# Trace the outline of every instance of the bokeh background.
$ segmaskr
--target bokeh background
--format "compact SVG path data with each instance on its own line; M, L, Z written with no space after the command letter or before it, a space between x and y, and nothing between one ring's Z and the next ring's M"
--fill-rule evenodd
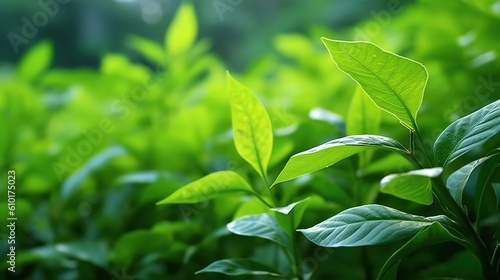
M356 84L337 69L319 38L370 41L389 51L417 60L427 66L430 76L418 121L428 146L449 123L498 99L500 95L500 0L434 1L363 0L345 1L210 0L206 1L134 0L58 0L22 1L4 0L0 2L0 180L6 182L7 170L16 170L16 273L9 273L5 260L0 265L5 279L226 279L222 276L193 273L219 258L250 257L271 261L275 248L264 242L232 236L223 230L226 223L239 216L265 211L259 202L245 197L224 197L199 205L155 206L157 202L187 183L218 170L235 170L260 188L258 177L236 152L232 139L230 112L225 86L226 69L255 92L268 110L276 135L269 173L275 177L292 154L345 135L345 121ZM309 226L346 208L369 201L382 201L413 213L436 214L437 206L425 208L378 194L377 183L383 175L407 169L405 162L382 153L375 155L376 164L365 170L353 170L347 162L277 191L284 206L312 193L323 197L323 203L307 212L302 225ZM424 250L400 266L405 279L447 274L451 269L465 277L478 277L478 265L473 256L448 243L438 250ZM363 249L336 249L327 259L316 265L313 279L372 279L382 264L380 256L388 248L376 248L367 251ZM408 143L408 133L390 115L383 113L380 134ZM497 137L457 162L460 167L500 145ZM365 176L367 186L363 200L353 194L348 177ZM193 5L196 17L176 25L172 23L182 4ZM8 214L6 188L0 189L0 220L5 221ZM1 231L0 257L4 260L8 251L6 226ZM304 239L300 244L306 258L315 248Z

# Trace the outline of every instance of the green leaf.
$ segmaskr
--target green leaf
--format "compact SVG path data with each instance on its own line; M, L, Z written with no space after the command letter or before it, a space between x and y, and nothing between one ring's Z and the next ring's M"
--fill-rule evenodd
M299 230L305 235L307 239L320 246L327 247L349 247L373 245L385 244L409 238L415 234L421 229L429 226L436 221L445 219L445 216L425 217L411 215L389 207L375 204L369 204L348 209L308 229Z
M76 241L69 243L61 243L54 246L56 251L76 259L79 260L91 263L95 265L103 268L107 268L107 258L108 250L105 241L98 242L86 241Z
M347 135L370 134L378 134L381 120L381 112L379 108L375 106L372 100L364 93L362 89L358 86L352 99L349 109L347 119L347 127L346 129ZM360 167L365 167L373 155L373 151L359 153L360 161Z
M365 42L351 42L332 40L325 38L321 39L329 51L332 58L337 65L339 69L347 74L359 84L379 108L393 115L406 127L412 130L417 130L416 120L417 114L422 102L424 92L428 77L427 71L423 65L417 62L383 50L371 43Z
M266 213L264 214L245 216L233 221L227 225L228 230L233 233L238 235L258 237L270 240L280 245L284 248L291 251L291 242L289 238L282 228L278 224L273 216Z
M18 69L18 73L20 77L28 81L32 80L37 77L50 67L52 61L53 55L53 44L48 41L42 41L34 46L24 55L19 63Z
M445 167L462 155L475 148L479 147L500 131L500 100L496 101L462 118L457 120L447 127L438 137L434 145L435 158L440 165Z
M385 263L377 276L377 280L384 280L395 279L397 268L402 258L419 249L425 247L448 241L454 241L463 242L463 241L454 236L444 227L439 222L434 222L428 227L421 230L410 240L394 253L391 256Z
M248 184L240 175L232 171L220 171L208 175L179 189L169 196L156 204L172 204L193 203L197 203L212 199L222 194L225 194L239 192L254 193L253 189Z
M180 54L188 50L192 46L195 41L197 34L197 21L195 11L192 4L183 3L179 8L176 14L167 31L165 38L165 45L167 50L167 54L175 56Z
M130 47L134 49L144 56L147 59L151 62L156 63L164 63L165 58L165 54L161 46L157 43L148 39L137 36L129 36L127 39L127 43Z
M271 267L249 259L225 259L214 262L203 269L196 272L195 274L212 272L213 273L219 273L228 275L232 276L249 275L260 275L269 276L280 277L280 274L275 269Z
M385 149L395 151L406 155L406 149L397 141L387 137L372 135L355 135L333 140L321 145L303 152L294 155L290 159L273 184L273 186L281 182L287 181L312 172L328 167L341 160L363 151L374 149Z
M273 138L273 134L270 119L265 109L253 93L234 79L228 72L227 75L227 86L230 98L231 105L232 123L234 135L234 140L236 148L241 157L249 163L259 174L262 178L266 179L266 171L272 150Z
M423 169L410 171L406 173L388 175L381 180L381 192L393 195L397 197L425 205L429 205L433 203L432 184L432 178L438 177L442 173L443 169L441 168L432 168L428 169Z
M276 212L276 218L281 227L285 229L289 235L292 235L302 219L304 212L307 208L311 202L321 200L317 197L308 197L301 200L290 204L284 207L274 208L270 209Z
M463 192L473 173L479 169L484 163L493 157L500 155L498 152L497 153L481 158L470 163L464 166L453 173L449 176L447 180L446 185L455 201L460 205L462 205L462 198Z
M474 200L476 212L476 227L479 235L481 231L481 228L485 225L488 218L493 218L493 226L495 231L499 226L499 220L497 211L498 207L498 202L496 190L493 186L493 179L497 169L500 165L500 149L498 149L479 167L479 171L477 174L477 180L475 183L475 191Z

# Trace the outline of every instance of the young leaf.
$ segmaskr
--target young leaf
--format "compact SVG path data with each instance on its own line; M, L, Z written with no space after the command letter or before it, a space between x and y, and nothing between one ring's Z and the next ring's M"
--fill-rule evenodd
M434 152L436 161L442 166L445 167L462 155L475 148L480 146L500 131L500 99L462 118L457 120L450 125L439 135L434 144Z
M253 189L248 184L240 175L232 171L220 171L208 175L179 189L166 198L157 203L157 205L164 204L199 203L217 197L218 195L239 192L254 193Z
M386 149L395 151L406 155L406 149L397 141L387 137L372 135L356 135L354 136L349 136L331 141L316 147L292 156L283 169L274 183L273 186L281 182L291 180L298 177L327 167L339 161L362 151L373 149Z
M409 238L423 228L427 227L437 221L444 220L445 216L425 217L417 216L405 213L395 209L380 205L374 204L369 204L348 209L308 229L299 230L304 234L307 239L320 246L327 247L351 247L373 245L385 244Z
M280 277L280 274L275 269L271 267L249 259L225 259L214 262L203 269L196 272L195 274L212 272L213 273L219 273L228 275L232 276L249 275L258 275Z
M269 117L265 109L254 94L248 89L235 80L228 72L227 75L227 86L230 98L231 105L232 123L234 134L234 140L236 148L241 157L247 161L259 174L262 178L266 179L266 173L268 164L272 150L273 136L271 124Z
M321 39L329 51L332 58L337 65L339 69L347 74L357 82L370 97L379 108L393 115L406 127L412 130L416 130L416 120L417 114L422 102L424 92L428 77L427 71L423 65L417 62L383 50L371 43L365 42L351 42L332 40L325 38Z
M295 230L299 224L302 219L304 212L307 208L311 202L321 200L318 196L313 197L308 197L284 207L274 208L270 209L276 212L276 218L281 227L286 230L290 230L290 236Z
M383 178L381 182L381 192L393 195L397 197L425 205L429 205L433 203L432 186L431 178L439 177L443 170L442 168L431 168L429 169L421 169L399 174L392 174Z
M419 231L415 236L399 249L387 260L377 276L377 280L382 280L397 279L393 277L395 268L397 272L397 268L402 258L415 251L421 248L444 242L451 241L463 242L463 241L454 236L444 227L438 222L433 222L430 226Z
M127 39L127 43L131 48L136 50L151 62L156 63L164 63L165 59L165 55L164 51L161 46L161 45L151 40L137 36L128 36Z
M379 108L375 106L372 100L364 93L362 89L358 86L352 99L349 109L347 119L347 135L372 134L378 134L381 118L381 112ZM366 166L370 159L374 151L367 151L359 154L360 162L360 167Z
M452 196L459 205L462 205L462 198L463 192L472 174L479 168L487 161L493 157L496 157L500 155L498 151L497 153L481 158L470 163L464 166L453 173L449 176L447 180L446 185L450 192Z
M291 242L289 238L282 228L278 224L273 216L269 214L261 214L255 215L245 216L233 221L227 225L228 230L233 233L238 235L258 237L270 240L280 245L284 248L291 251Z
M34 46L24 55L19 63L18 69L18 73L20 77L28 81L34 79L48 69L52 61L53 55L53 44L48 41L43 41Z
M165 45L167 50L167 54L175 56L184 52L190 48L194 42L196 38L197 34L197 23L195 11L192 4L183 3L179 8L174 18L169 27L165 37Z

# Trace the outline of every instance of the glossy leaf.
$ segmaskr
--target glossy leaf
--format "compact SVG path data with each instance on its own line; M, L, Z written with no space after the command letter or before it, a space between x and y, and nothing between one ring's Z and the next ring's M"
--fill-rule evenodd
M479 168L479 171L477 175L477 182L475 182L475 191L474 200L476 212L476 226L479 233L480 233L483 226L488 218L494 217L494 231L498 228L500 223L498 217L494 216L498 214L498 196L492 184L494 176L500 165L500 150L496 150Z
M420 230L429 226L436 221L447 219L443 216L425 217L411 215L389 207L375 204L369 204L348 209L310 228L301 230L307 239L320 246L327 247L351 247L384 244L409 238L415 234Z
M489 156L481 158L470 163L464 166L453 173L449 176L447 180L446 185L450 192L452 196L459 205L462 205L462 198L463 192L467 184L471 177L471 175L487 161L493 157L497 157L500 153L496 153Z
M50 67L52 61L53 55L53 44L48 41L42 41L31 48L27 52L22 58L19 64L18 69L18 73L20 77L26 80L31 80L37 77Z
M396 279L394 276L396 275L394 269L396 272L401 259L417 250L427 246L429 246L448 241L453 241L462 242L461 240L454 236L444 227L439 223L435 222L428 227L421 230L410 240L394 253L391 256L385 263L378 275L377 280L389 280Z
M212 272L213 273L219 273L232 276L251 275L258 275L280 277L280 274L275 269L271 267L249 259L225 259L214 262L203 269L196 272L195 274Z
M432 178L438 177L442 173L443 169L441 168L431 168L429 169L421 169L399 174L392 174L385 177L381 180L381 192L393 195L400 198L415 202L420 204L429 205L433 203L432 184Z
M270 120L268 114L263 106L252 92L237 81L227 72L227 89L229 93L231 105L232 124L234 135L234 140L236 148L241 157L247 161L259 174L262 178L266 178L266 171L272 150L273 138L273 134Z
M416 118L423 99L424 92L428 77L427 71L423 65L417 62L383 50L371 43L367 42L351 42L332 40L326 38L322 38L323 42L329 51L332 59L334 60L340 70L346 73L357 82L370 97L379 108L395 116L406 127L416 131Z
M290 204L284 207L274 208L270 209L276 212L276 218L281 227L290 232L290 236L295 230L299 224L302 219L304 212L310 204L310 203L314 201L318 201L320 199L317 197L308 197L301 200Z
M457 120L447 127L438 137L435 142L434 147L435 158L440 165L445 167L459 157L471 150L480 146L500 131L500 99L462 118Z
M179 8L176 13L174 18L169 27L165 37L165 43L168 55L177 55L183 53L191 47L195 41L197 34L197 23L196 16L194 8L192 4L184 3Z
M312 172L328 167L341 160L363 151L374 149L385 149L395 151L403 154L407 153L405 147L395 140L387 137L372 135L355 135L333 140L316 147L292 156L273 184L275 185L281 182L287 181Z
M228 230L233 233L238 235L249 236L257 237L266 239L274 242L291 251L291 242L288 236L278 224L274 217L269 214L260 214L258 215L253 215L245 216L233 221L227 225Z
M166 198L156 204L170 204L193 203L197 203L212 199L223 194L242 192L250 193L254 193L252 189L244 179L238 174L232 171L220 171L208 175L181 188Z

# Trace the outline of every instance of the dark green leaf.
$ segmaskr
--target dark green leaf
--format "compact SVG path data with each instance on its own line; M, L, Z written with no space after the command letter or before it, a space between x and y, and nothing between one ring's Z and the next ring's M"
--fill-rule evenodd
M223 259L225 260L220 260L213 263L203 269L196 272L196 274L203 273L208 273L208 272L225 274L230 276L251 275L260 275L269 276L280 277L280 274L273 268L255 261L248 259Z
M447 127L438 137L434 145L434 151L436 160L441 166L445 167L462 155L475 148L479 147L500 131L500 99L482 108L477 111L457 120Z

